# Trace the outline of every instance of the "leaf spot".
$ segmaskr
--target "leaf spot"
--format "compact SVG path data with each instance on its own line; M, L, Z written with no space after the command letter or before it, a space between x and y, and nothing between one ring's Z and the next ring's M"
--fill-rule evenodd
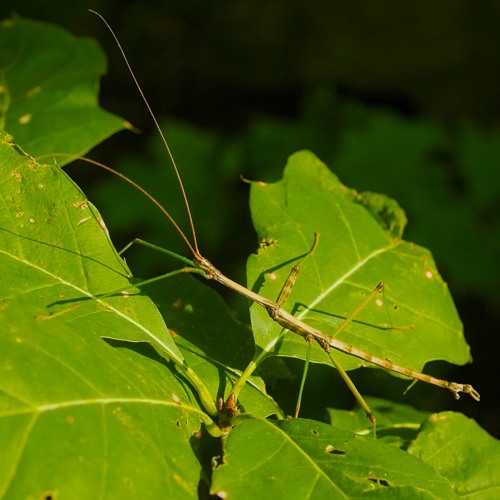
M108 231L103 219L101 218L99 218L98 222L101 228L104 232L108 234Z
M35 86L35 87L29 90L26 95L29 97L33 96L41 92L42 88L41 86Z
M19 120L18 120L21 125L27 124L31 121L32 117L33 116L29 113L27 113L19 118Z
M263 249L269 247L273 246L276 244L276 240L271 238L266 238L259 243L259 247Z
M382 300L378 298L379 299L376 299L375 303L378 308L382 308L383 306L383 300Z
M424 273L426 278L431 279L434 277L434 274L432 270L430 269L426 269Z
M89 217L87 217L83 218L78 221L77 225L80 225L91 219L90 215Z
M181 402L180 398L174 393L172 393L171 396L172 400L177 404L180 404Z
M184 302L179 298L174 301L172 305L173 308L178 311L182 311L184 308Z
M88 208L88 202L87 200L83 200L81 201L77 201L73 203L73 206L82 210L84 210Z

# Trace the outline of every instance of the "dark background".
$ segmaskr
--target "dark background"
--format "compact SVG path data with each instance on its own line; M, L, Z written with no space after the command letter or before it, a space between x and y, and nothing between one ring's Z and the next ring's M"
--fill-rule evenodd
M140 129L143 134L120 133L90 155L132 175L170 206L178 206L171 179L162 177L169 161L154 136L152 123L110 36L99 19L86 11L89 7L102 13L115 30L160 121L167 129L169 141L185 178L204 252L227 273L243 281L244 258L257 247L247 210L247 187L239 177L277 181L288 155L302 148L312 149L350 187L393 195L407 212L410 223L405 238L431 249L456 301L475 363L451 370L434 362L428 371L473 384L483 395L480 404L463 398L457 404L443 391L431 391L405 400L428 409L464 411L496 436L500 435L500 391L497 386L500 349L499 318L500 98L500 1L425 1L408 3L397 0L365 1L161 1L76 1L61 7L61 1L28 1L2 2L1 18L15 13L60 25L76 35L94 37L109 55L109 74L102 83L101 100L103 107L127 119ZM118 246L137 236L172 248L172 235L158 216L142 208L147 202L132 206L128 189L98 172L74 173L89 185L87 193L99 207ZM149 276L165 270L154 259L139 252L131 255L129 263L138 275ZM323 383L314 383L315 374L306 391L311 399L325 397Z

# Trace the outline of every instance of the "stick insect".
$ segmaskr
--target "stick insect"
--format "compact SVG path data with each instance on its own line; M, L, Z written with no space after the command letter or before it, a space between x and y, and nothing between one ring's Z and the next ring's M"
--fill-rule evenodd
M98 12L90 11L102 19L115 41L141 97L149 113L160 136L174 170L183 199L190 226L191 241L170 214L155 198L129 178L109 167L93 161L91 162L116 175L134 186L152 201L165 215L186 244L192 255L192 259L187 259L150 243L137 239L127 246L124 250L134 243L143 245L179 259L188 265L184 270L185 272L196 273L208 280L213 280L238 293L262 307L267 313L270 319L279 324L284 330L292 332L305 339L311 345L314 341L326 353L364 410L371 422L375 425L375 416L353 384L347 374L331 355L331 350L334 349L390 371L398 373L416 381L420 380L426 383L447 389L459 400L460 393L468 394L478 402L481 396L471 385L447 381L395 364L388 360L377 357L337 338L338 333L349 325L360 311L384 288L383 282L379 283L360 305L343 321L333 336L302 321L288 312L282 307L295 281L299 268L295 266L276 301L264 297L227 277L200 253L192 215L186 192L177 166L169 145L132 69L120 43L107 21ZM260 359L254 359L236 383L226 401L220 404L219 410L229 418L237 413L237 398L242 386L256 367ZM163 275L137 284L141 286L162 279ZM311 251L313 252L317 242L317 235Z

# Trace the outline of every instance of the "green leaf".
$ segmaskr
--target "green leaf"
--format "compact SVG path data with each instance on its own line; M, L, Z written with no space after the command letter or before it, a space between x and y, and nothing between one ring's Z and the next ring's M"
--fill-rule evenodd
M186 275L179 275L147 287L146 290L166 320L170 331L184 358L208 388L210 393L226 399L229 395L235 382L251 360L255 349L252 333L248 326L236 321L219 295L198 280ZM267 395L265 385L262 379L254 376L243 388L238 398L241 412L246 412L263 418L272 415L281 415L283 410Z
M102 218L74 183L56 166L39 164L17 152L14 146L5 142L5 135L1 135L0 154L2 159L3 199L1 226L2 233L1 252L6 272L2 275L5 292L9 287L14 291L4 296L35 294L33 305L41 308L32 312L41 316L69 317L71 322L77 318L83 323L94 320L90 313L99 318L100 335L113 338L113 328L109 325L118 319L123 322L125 327L118 338L133 341L151 341L160 352L182 363L182 357L149 299L139 296L133 296L133 307L126 294L115 294L109 297L103 295L117 290L130 288L129 278L131 273L112 245Z
M207 417L200 410L196 393L180 378L173 366L144 344L148 342L166 359L170 361L202 392L204 387L189 370L152 302L129 287L130 272L111 244L103 222L96 210L67 176L54 165L42 165L23 155L1 135L0 144L1 174L0 237L0 350L3 354L0 367L0 433L5 444L1 459L0 492L13 498L39 496L45 491L66 493L76 498L75 491L109 491L129 497L135 491L170 492L174 496L182 494L196 495L197 461L191 449L192 434ZM128 293L106 296L107 292L126 288ZM112 349L102 338L114 339ZM78 466L78 474L67 472Z
M500 494L500 442L489 435L473 420L459 413L444 412L430 416L428 420L423 423L421 430L416 438L410 445L407 451L435 468L439 473L453 484L456 492L463 497L487 499L497 499Z
M278 327L261 311L253 316L255 334L234 319L218 296L188 276L178 276L152 288L154 298L172 327L172 338L152 301L130 283L131 272L113 247L99 213L65 174L54 165L38 164L32 157L55 152L82 152L123 125L121 121L104 114L96 105L95 84L105 65L93 43L75 39L55 28L19 19L2 24L0 31L3 109L10 138L0 135L0 437L0 496L10 498L55 497L88 498L89 493L110 498L160 497L197 498L200 483L209 482L209 465L221 452L226 462L214 470L211 491L236 497L294 497L453 498L451 465L443 468L426 454L423 461L395 447L408 442L394 438L401 424L415 431L420 413L383 402L373 404L390 445L323 424L302 420L271 422L262 417L281 413L259 377L251 377L240 393L240 414L233 422L238 424L225 440L215 440L200 431L201 422L216 433L214 397L226 397L257 349L302 358L306 349L303 341L287 333L288 340L277 342ZM400 239L407 219L397 203L381 195L355 192L341 185L311 154L301 153L292 157L283 182L272 185L254 184L251 209L264 242L258 256L250 259L251 286L275 298L291 264L300 261L303 268L292 297L299 316L330 333L382 279L386 284L386 294L365 309L341 338L378 355L416 367L436 357L462 363L470 358L452 302L428 252ZM213 136L197 144L204 157L215 151ZM439 445L439 435L430 435L425 443L426 427L418 437L430 450ZM360 427L359 419L343 415L344 426ZM308 256L316 230L320 235L319 246ZM190 136L182 133L188 153L193 151ZM478 467L473 488L486 477ZM497 451L487 443L478 452ZM314 360L323 362L324 353L317 351ZM415 326L411 329L387 329L391 326ZM359 363L345 356L348 367Z
M213 472L212 493L228 498L286 498L290 499L363 498L454 498L455 494L449 483L428 465L402 451L386 444L317 422L300 419L293 419L273 423L261 420L249 420L236 427L227 438L224 460Z
M400 436L405 439L398 442L401 445L416 434L419 429L421 424L430 414L427 412L420 411L408 405L394 403L390 401L383 399L371 397L364 397L366 402L376 416L377 420L377 438L383 438L387 443L389 440L394 443L393 436ZM364 411L361 407L357 406L354 410L344 410L329 408L328 413L330 423L335 427L366 435L371 435L373 428Z
M500 250L500 244L495 235L498 231L499 222L496 198L500 187L498 176L499 128L481 129L467 121L452 130L429 121L404 118L386 110L369 108L350 104L339 113L350 117L341 133L342 137L338 151L330 157L337 173L360 188L379 189L405 201L406 208L412 215L411 236L421 242L432 242L433 253L446 267L446 271L457 292L481 294L484 300L489 301L491 287L498 287L499 263L496 257Z
M106 59L95 41L88 38L77 38L60 28L40 22L17 17L0 23L0 128L5 130L14 137L14 141L34 157L54 154L83 155L106 138L127 126L123 120L101 109L97 103L98 78L106 71ZM69 162L65 159L62 164Z
M420 371L426 362L440 358L460 365L470 361L469 349L463 337L462 326L447 287L440 276L429 251L399 238L406 221L404 213L393 200L369 193L359 193L346 187L310 152L300 152L290 157L282 181L272 184L252 183L251 208L255 227L262 242L258 254L249 258L247 271L249 287L258 289L260 294L275 300L293 264L300 263L301 269L287 305L303 321L331 335L367 296L381 280L385 291L356 316L352 324L338 335L339 339L369 353L397 364ZM256 306L252 306L252 321L257 345L269 353L304 358L307 349L302 338L289 333L280 337L281 327L270 322L266 312ZM335 353L336 357L346 370L368 364L351 356ZM316 362L329 363L325 355L317 345L311 358ZM319 243L312 253L308 253L312 247L315 233L319 233Z
M56 319L46 320L33 316L33 298L31 294L2 302L1 331L2 362L0 366L1 393L0 400L0 433L2 444L0 459L0 497L5 498L26 498L55 497L88 498L89 492L100 492L103 497L139 498L145 490L158 497L168 493L171 497L196 498L199 465L191 447L192 434L199 430L200 420L196 410L188 401L193 397L176 379L162 360L154 352L139 353L127 348L112 348L75 321L69 325ZM179 406L177 399L188 403Z

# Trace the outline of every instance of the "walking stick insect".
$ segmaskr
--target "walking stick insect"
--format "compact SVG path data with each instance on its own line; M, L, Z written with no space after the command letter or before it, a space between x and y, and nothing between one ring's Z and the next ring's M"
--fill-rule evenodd
M343 369L331 356L331 349L334 349L390 371L398 373L416 381L420 380L426 383L450 390L457 400L461 393L468 394L478 402L480 398L479 393L469 384L464 384L442 380L373 355L337 338L338 334L354 321L359 312L375 299L384 286L381 281L339 326L333 336L310 325L289 313L282 307L295 281L299 268L295 266L275 302L243 286L227 277L200 253L193 220L188 200L178 168L168 143L128 61L119 41L107 22L98 12L91 11L102 19L113 36L128 68L133 80L160 135L176 175L186 209L190 225L191 239L186 235L166 209L153 197L129 178L111 168L96 162L92 162L125 180L141 191L164 213L186 244L192 255L192 259L187 259L157 246L138 239L133 242L158 250L181 260L189 266L184 271L198 274L209 280L213 280L242 295L265 310L271 320L280 325L283 329L294 333L302 337L310 344L314 342L326 353L361 405L371 421L375 424L375 417ZM241 388L261 359L257 356L237 382L225 402L219 405L219 410L229 417L235 415L238 395ZM140 283L140 287L164 277L160 276ZM310 253L314 252L317 241L317 235Z

